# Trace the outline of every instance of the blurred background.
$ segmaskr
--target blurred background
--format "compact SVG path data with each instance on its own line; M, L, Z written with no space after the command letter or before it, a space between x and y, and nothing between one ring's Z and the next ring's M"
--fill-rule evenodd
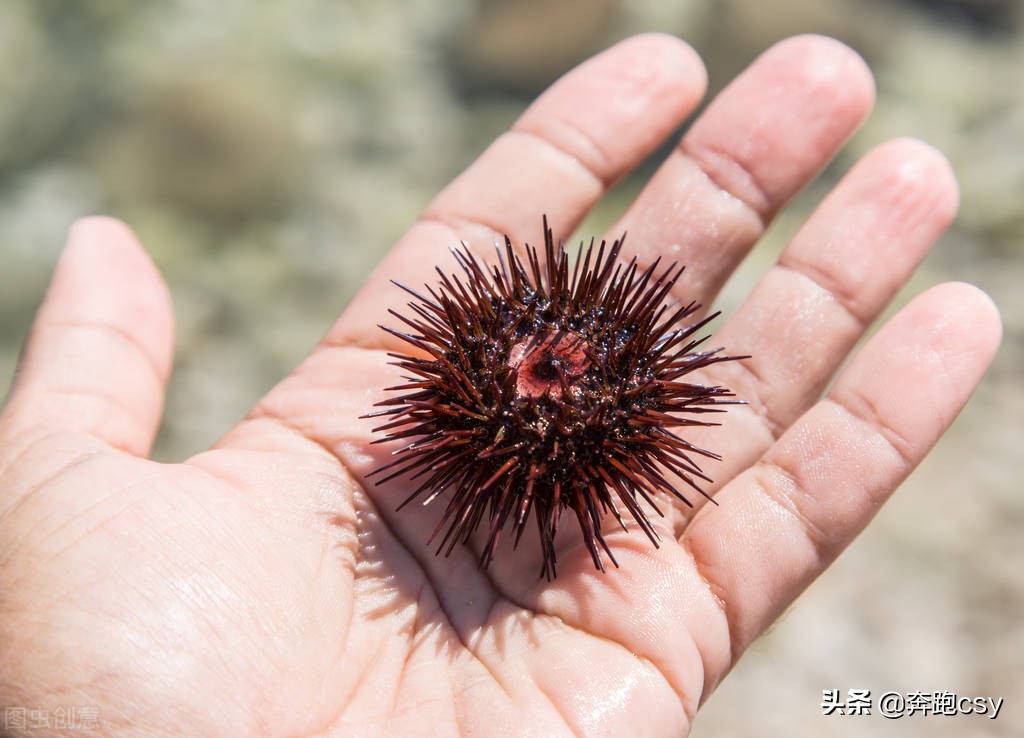
M710 701L696 725L695 736L1012 736L1024 726L1024 496L1022 492L1024 301L1019 283L1024 276L1024 0L673 0L410 0L293 0L278 3L184 0L0 0L0 381L7 385L23 338L72 219L95 211L115 214L132 225L166 276L176 300L177 358L156 458L181 459L213 442L310 349L378 259L439 189L501 132L546 85L583 58L632 33L659 29L687 39L706 59L713 93L776 39L809 30L838 37L863 54L877 75L879 99L872 117L830 168L785 212L719 300L727 315L828 188L867 149L898 134L920 136L950 156L962 186L962 213L899 301L939 281L964 278L989 291L1004 315L1006 338L996 364L948 436L864 535L751 652ZM821 716L822 689L943 692L1007 698L999 718ZM594 234L613 222L658 162L654 157L604 201L580 230Z

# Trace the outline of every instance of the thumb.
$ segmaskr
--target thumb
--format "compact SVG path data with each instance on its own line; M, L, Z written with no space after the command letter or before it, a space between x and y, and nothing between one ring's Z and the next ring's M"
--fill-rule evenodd
M145 455L150 449L162 412L165 388L173 357L173 318L168 290L160 274L128 228L122 222L106 217L89 217L74 224L24 348L4 419L12 424L21 445L56 431L81 431L132 454Z

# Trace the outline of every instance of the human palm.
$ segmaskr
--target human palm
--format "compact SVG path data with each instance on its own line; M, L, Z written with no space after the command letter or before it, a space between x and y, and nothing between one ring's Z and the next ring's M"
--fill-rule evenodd
M979 380L999 341L999 317L986 297L966 284L937 286L912 302L870 339L822 398L832 375L955 213L957 189L943 157L918 141L896 140L869 152L829 195L713 341L754 358L708 367L701 378L730 387L749 404L731 408L722 427L694 432L694 442L723 452L724 460L708 467L718 505L695 510L668 506L657 550L637 531L606 534L621 568L597 573L578 531L559 531L557 580L538 579L541 552L529 533L514 553L503 547L487 572L476 569L480 539L439 558L425 544L440 512L435 508L394 511L408 493L400 480L378 487L365 480L390 449L370 445L372 421L361 419L396 374L385 353L398 347L375 325L400 297L388 279L418 286L449 259L447 247L464 239L486 256L497 233L536 244L542 212L566 235L611 185L655 148L688 114L703 93L704 73L692 50L668 36L643 36L625 41L562 78L436 200L403 237L310 356L212 449L177 465L145 459L159 420L173 343L169 302L161 278L122 224L93 218L76 225L34 326L0 426L0 700L5 705L96 705L104 735L684 735L698 707L746 648L859 531L950 423ZM627 244L644 264L660 255L689 266L677 296L708 304L777 210L824 165L869 110L871 77L855 54L827 38L799 37L765 53L702 114L611 233L629 232Z

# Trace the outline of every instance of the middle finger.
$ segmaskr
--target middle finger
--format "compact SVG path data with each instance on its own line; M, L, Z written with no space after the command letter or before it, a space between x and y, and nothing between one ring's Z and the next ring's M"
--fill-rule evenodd
M758 238L777 211L827 164L868 113L875 97L871 73L856 52L831 38L801 35L781 42L764 53L714 99L621 219L608 233L614 238L628 230L627 249L645 264L659 257L687 265L687 271L676 286L677 297L686 304L694 299L706 306Z

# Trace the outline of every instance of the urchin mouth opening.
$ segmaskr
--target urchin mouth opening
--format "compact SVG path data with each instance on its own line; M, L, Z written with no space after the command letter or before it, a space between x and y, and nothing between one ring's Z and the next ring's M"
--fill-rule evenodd
M509 352L508 366L516 371L515 393L517 398L539 398L547 395L564 396L571 394L588 371L592 363L588 353L591 344L582 336L570 330L547 329L525 337L513 344Z

